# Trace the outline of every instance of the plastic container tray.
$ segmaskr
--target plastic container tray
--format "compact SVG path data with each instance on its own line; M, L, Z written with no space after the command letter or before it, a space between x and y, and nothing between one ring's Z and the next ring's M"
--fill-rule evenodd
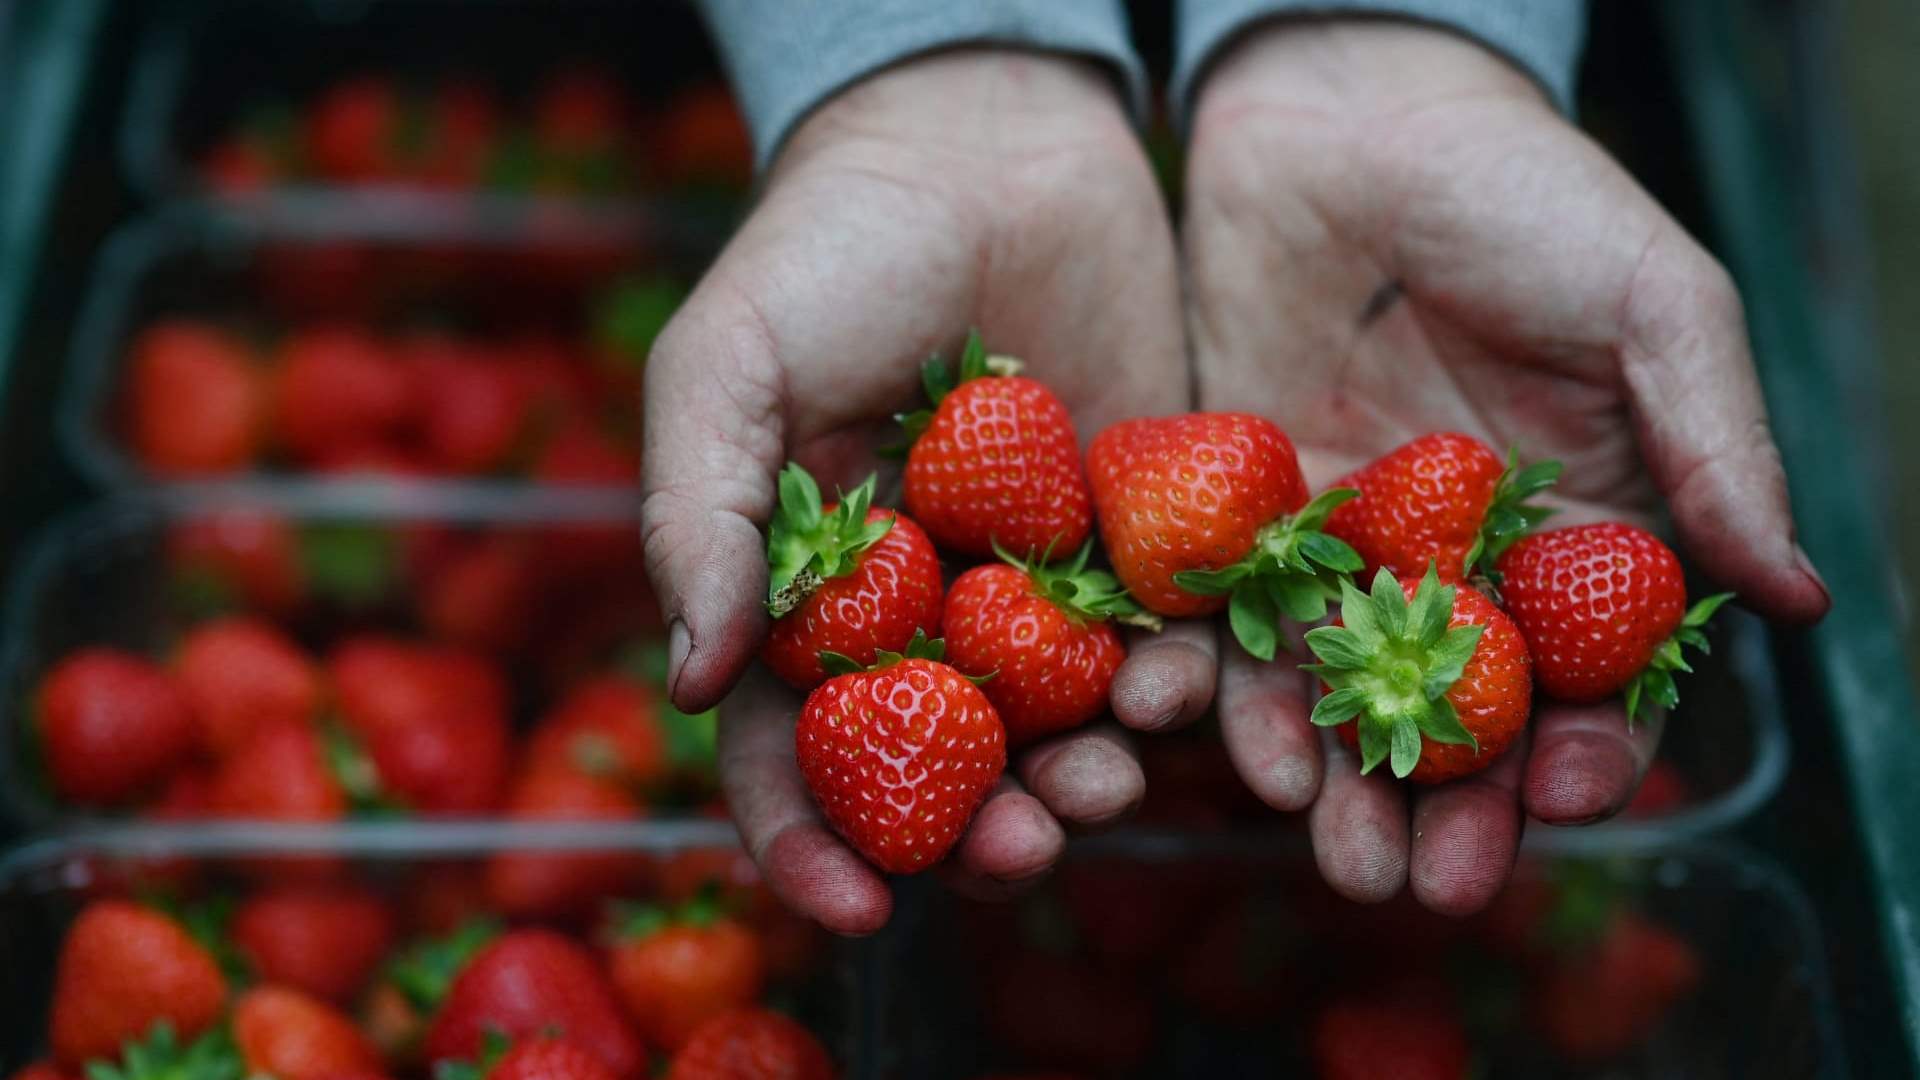
M651 3L581 0L539 5L517 2L466 5L437 0L312 0L300 3L255 4L232 0L192 0L162 9L150 25L136 57L120 138L120 154L132 188L151 200L207 193L195 171L195 159L242 119L242 110L264 99L300 103L341 77L380 74L403 82L453 76L480 83L509 105L527 103L538 80L563 63L582 62L623 83L630 100L643 107L689 85L718 79L718 70L692 6L661 0ZM309 208L331 204L379 205L390 202L506 224L566 207L565 213L586 219L620 221L647 198L640 192L602 197L436 192L390 186L338 187L317 180L218 203L238 213L272 212L276 203ZM738 208L735 199L696 199L682 208L722 222Z
M40 773L30 727L33 690L45 670L73 648L99 643L159 656L184 628L207 614L209 596L195 575L175 573L168 543L175 527L217 521L234 512L271 515L294 526L303 567L321 567L312 552L374 552L351 565L379 567L377 574L328 570L302 571L309 599L290 606L260 591L230 590L231 607L264 611L308 645L320 649L343 633L364 630L403 634L432 623L421 590L428 579L406 544L424 527L473 537L505 529L541 563L553 592L534 591L511 611L529 627L518 645L471 639L503 660L518 719L536 716L573 677L607 669L619 661L622 643L654 640L659 618L635 568L631 594L606 587L604 571L594 569L570 586L550 569L566 557L562 543L582 544L591 559L629 564L637 559L637 531L629 549L622 537L636 525L631 502L556 490L503 497L442 489L376 485L297 490L243 486L182 490L103 503L49 526L17 566L0 659L0 700L5 730L0 773L11 815L25 828L42 829L102 818L55 803Z
M269 329L339 317L377 326L453 326L478 336L531 330L578 342L588 338L592 298L621 274L661 275L691 284L713 249L709 242L642 229L605 231L563 216L546 218L536 230L499 230L476 226L441 232L415 215L336 209L337 213L288 213L240 222L186 209L156 215L117 232L100 256L74 338L58 425L68 452L88 479L103 487L145 487L157 483L126 450L117 425L118 393L130 343L146 324L166 316L206 317ZM450 478L422 481L475 489L525 490L525 479ZM274 471L289 482L331 484L313 474Z
M81 836L41 840L17 849L0 862L0 959L9 975L0 999L6 1006L0 1034L8 1073L41 1054L56 960L65 929L85 903L102 895L153 892L153 883L179 881L183 868L191 868L194 895L243 896L279 860L342 860L347 875L392 897L401 911L404 941L411 881L458 868L479 868L498 855L594 853L628 855L658 863L685 851L738 851L731 827L723 822L703 822L519 827L501 824L422 829L396 824L268 831L243 826L137 827L103 829ZM781 937L784 966L795 971L770 978L767 998L815 1030L851 1078L859 1075L856 1062L863 1056L857 997L864 961L861 947L789 924ZM610 897L646 899L652 895L642 886Z
M1503 958L1497 934L1521 921L1462 923L1424 913L1403 901L1372 909L1340 900L1320 885L1311 856L1262 840L1213 842L1116 834L1075 845L1051 882L1010 909L971 903L940 891L925 896L889 945L887 1011L877 1025L881 1076L958 1080L992 1072L1076 1068L1090 1075L1217 1078L1312 1074L1305 1025L1321 1003L1336 995L1374 995L1392 978L1414 975L1452 985L1465 1021L1475 1029L1476 1077L1835 1078L1850 1076L1818 924L1802 891L1772 864L1728 846L1689 845L1636 856L1561 862L1558 868L1625 875L1638 882L1635 908L1692 945L1703 977L1635 1050L1606 1062L1577 1065L1560 1058L1525 1018L1531 991L1515 961ZM1027 952L1055 956L1040 967L1007 967L1010 938ZM1021 1014L999 1011L1008 995L1026 994ZM1033 993L995 980L1021 981L1044 989ZM1059 1002L1097 1002L1091 1010ZM1132 1066L1119 1064L1145 1047Z

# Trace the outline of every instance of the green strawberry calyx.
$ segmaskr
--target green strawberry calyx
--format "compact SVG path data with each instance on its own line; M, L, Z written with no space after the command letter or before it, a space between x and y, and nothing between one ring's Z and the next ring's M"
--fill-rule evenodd
M1158 631L1162 625L1160 618L1139 605L1112 574L1102 570L1086 568L1094 546L1090 538L1071 559L1049 566L1050 547L1037 558L1019 558L992 541L993 550L1005 563L1025 573L1033 584L1034 592L1057 607L1071 619L1081 623L1112 620L1119 623Z
M481 1044L477 1058L473 1060L449 1059L435 1063L432 1075L434 1080L483 1080L506 1055L512 1048L512 1038L497 1027L489 1025L483 1030Z
M1497 585L1500 576L1493 567L1500 555L1518 539L1539 526L1555 512L1552 508L1530 504L1525 500L1555 485L1564 468L1558 460L1537 461L1523 467L1519 464L1517 447L1510 447L1505 468L1496 482L1495 490L1483 517L1481 528L1463 561L1463 573L1469 577L1480 576Z
M622 901L614 903L610 910L610 936L615 943L627 943L641 941L673 926L700 928L710 927L727 913L717 881L708 881L700 887L692 897L672 909L660 904Z
M437 1010L456 977L471 959L499 935L503 928L497 920L476 917L444 936L420 940L409 946L386 967L384 979L399 991L414 1007L427 1014Z
M832 512L825 511L819 487L809 473L796 463L789 463L779 476L779 505L771 522L767 549L770 575L767 610L776 620L794 610L831 578L850 574L858 564L858 556L882 539L893 527L894 517L869 523L867 519L877 480L871 475L851 492L843 492Z
M1347 543L1321 531L1332 510L1359 495L1353 488L1333 488L1319 494L1297 511L1260 528L1251 551L1237 563L1218 569L1180 571L1172 579L1179 588L1202 596L1230 595L1228 610L1230 624L1237 639L1249 653L1262 660L1271 661L1282 642L1279 629L1280 614L1305 623L1325 618L1329 601L1341 597L1343 588L1350 588L1350 575L1364 568L1364 561Z
M1674 672L1692 672L1684 656L1683 647L1690 646L1705 654L1711 652L1705 629L1719 608L1734 597L1734 593L1726 592L1709 596L1695 603L1685 614L1676 632L1655 649L1652 661L1625 687L1625 703L1629 731L1633 728L1644 700L1668 709L1675 707L1679 699Z
M961 354L957 374L937 353L923 363L921 371L922 385L928 401L925 407L909 412L897 414L895 418L905 431L905 443L887 449L889 456L902 456L932 421L935 411L950 393L960 385L979 378L1012 376L1020 373L1025 365L1018 358L988 353L977 328L970 330Z
M241 1080L246 1071L230 1033L224 1026L217 1027L182 1046L170 1021L158 1020L144 1037L123 1044L119 1063L101 1059L88 1062L84 1070L87 1080Z
M923 659L943 663L945 651L944 638L928 638L924 630L917 629L902 653L878 648L875 663L863 666L859 661L838 652L823 649L819 654L820 663L828 675L834 677L851 674L878 672L909 659ZM996 672L982 676L962 675L976 685L981 685L993 678Z
M593 330L596 342L605 354L637 370L644 367L655 340L686 297L686 289L681 283L666 277L648 278L623 278L597 298Z
M1349 581L1342 583L1341 625L1316 628L1306 634L1306 642L1320 662L1303 666L1332 688L1313 708L1311 723L1328 727L1356 720L1363 775L1387 759L1396 778L1409 776L1421 757L1423 740L1477 747L1477 740L1463 725L1447 696L1473 655L1485 627L1475 625L1449 628L1456 592L1453 586L1442 585L1431 562L1410 604L1396 577L1383 567L1374 577L1369 595L1362 593Z

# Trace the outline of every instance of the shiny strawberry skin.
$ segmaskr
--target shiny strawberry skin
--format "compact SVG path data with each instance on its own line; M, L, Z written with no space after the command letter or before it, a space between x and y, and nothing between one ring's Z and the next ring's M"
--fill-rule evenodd
M629 1014L649 1044L670 1052L679 1049L707 1019L730 1010L753 1005L759 998L764 979L765 963L758 936L741 922L720 916L703 925L672 923L643 936L618 940L607 950L607 971Z
M828 579L798 607L775 621L762 654L771 670L800 690L819 686L828 677L818 658L822 650L840 653L863 665L873 663L878 650L903 651L917 630L934 637L939 631L943 602L943 588L938 557L924 530L905 516L874 508L865 516L868 523L893 517L892 529L860 555L852 573Z
M238 471L250 465L258 452L264 427L266 399L264 380L243 344L214 327L179 321L158 324L143 331L134 346L128 393L132 442L141 462L154 473L169 476L200 476Z
M1420 783L1439 783L1488 768L1523 731L1530 716L1532 683L1530 658L1526 643L1511 619L1480 592L1458 585L1449 628L1480 624L1485 628L1459 679L1446 694L1463 726L1477 739L1478 747L1424 740L1419 761L1407 779ZM1336 729L1349 748L1359 745L1356 724L1348 723ZM1398 579L1410 600L1419 588L1420 578L1409 576Z
M653 690L622 676L604 676L576 684L529 735L525 756L531 768L571 768L633 787L644 787L665 780L669 770L667 733L661 725Z
M637 854L588 850L541 853L534 851L504 851L487 860L484 883L489 901L500 913L519 918L559 919L582 915L611 896L617 896L634 887L647 868L646 858ZM631 794L616 782L569 768L537 767L515 779L506 802L505 817L519 821L630 821L643 817L643 808Z
M298 989L268 984L247 991L234 1005L231 1021L234 1039L251 1075L272 1076L279 1080L329 1080L340 1075L382 1073L384 1066L379 1053L350 1018L335 1007Z
M37 692L38 726L43 756L55 793L67 801L98 805L122 804L149 792L193 752L196 740L191 710L175 679L140 656L108 648L90 648L68 655L45 676Z
M566 1040L552 1037L538 1037L517 1042L485 1075L485 1080L615 1080L613 1073L593 1054Z
M1173 583L1180 571L1218 569L1236 563L1253 549L1260 528L1304 505L1309 497L1291 442L1278 427L1261 417L1236 413L1195 413L1172 417L1134 419L1111 426L1097 435L1088 449L1088 470L1102 538L1116 575L1143 607L1170 618L1207 614L1224 608L1226 596L1198 596Z
M783 1015L761 1008L749 1008L723 1014L704 1023L674 1058L666 1075L669 1080L831 1080L837 1074L826 1050L808 1030Z
M622 1012L615 994L590 952L575 942L552 931L533 929L506 933L475 955L454 980L426 1036L426 1056L430 1062L474 1059L480 1054L487 1031L495 1030L511 1038L555 1034L593 1054L620 1080L637 1080L647 1069L646 1049Z
M1697 988L1703 976L1700 957L1689 943L1672 932L1631 911L1617 912L1597 942L1555 960L1530 995L1532 1018L1554 1047L1567 1057L1581 1062L1600 1062L1627 1054L1647 1040L1678 1001Z
M339 1005L350 1004L388 954L396 935L394 912L377 894L361 887L292 885L265 889L250 896L235 909L229 930L235 945L263 981L293 987Z
M1005 726L1009 744L1015 746L1082 725L1105 710L1111 681L1127 653L1111 622L1078 620L1035 591L1032 579L1022 570L1006 564L989 564L970 569L955 580L946 598L942 626L947 662L965 674L992 677L981 687Z
M346 815L347 797L328 766L318 733L310 724L282 720L261 725L223 761L214 775L209 808L214 816L292 821L329 821Z
M862 856L889 873L915 873L937 864L955 844L1006 766L1005 731L986 696L952 666L926 659L907 659L878 670L837 676L817 688L806 700L795 732L799 768L827 820Z
M416 402L413 382L406 370L396 363L383 345L359 329L345 325L315 327L289 336L280 349L274 388L275 433L284 447L302 463L323 463L332 457L384 444L415 418Z
M239 616L197 626L182 641L174 659L177 678L193 708L202 746L216 758L233 752L260 723L280 721L313 722L323 691L317 667L301 648L268 621Z
M1465 557L1473 547L1505 466L1501 458L1481 441L1465 434L1438 432L1419 437L1335 482L1334 486L1355 488L1361 495L1333 510L1324 531L1350 543L1365 561L1367 577L1383 566L1398 576L1420 576L1432 560L1443 583L1462 580Z
M74 1069L93 1059L117 1060L124 1041L145 1035L156 1021L167 1020L181 1039L191 1039L220 1019L228 987L215 958L175 921L149 908L119 900L100 900L84 909L68 930L59 955L51 1004L50 1043L57 1062Z
M906 509L939 546L964 555L991 557L993 542L1018 555L1075 551L1091 531L1090 497L1070 416L1054 393L1039 382L1018 375L970 379L946 395L911 448L903 480Z
M1677 631L1686 612L1685 585L1679 561L1670 548L1646 530L1615 522L1565 527L1533 534L1515 543L1498 561L1503 604L1532 650L1538 687L1550 697L1573 702L1596 701L1619 693L1652 662L1656 650Z

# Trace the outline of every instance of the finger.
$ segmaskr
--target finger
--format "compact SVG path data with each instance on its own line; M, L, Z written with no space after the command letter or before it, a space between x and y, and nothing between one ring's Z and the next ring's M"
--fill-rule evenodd
M723 791L744 845L770 888L790 908L833 932L850 935L872 934L886 924L891 912L891 894L882 876L831 831L820 816L798 768L794 748L794 720L800 704L795 694L762 669L755 668L720 708L718 764Z
M720 274L704 281L658 338L646 370L641 522L646 567L669 623L668 691L676 706L690 713L712 707L746 666L765 631L766 564L760 526L770 518L775 501L774 477L784 457L779 366L765 325Z
M1237 648L1230 648L1222 664L1219 692L1219 717L1223 741L1237 773L1261 801L1280 811L1298 811L1311 805L1323 782L1319 734L1309 722L1311 680L1298 669L1298 659L1285 653L1270 663L1260 661Z
M1065 823L1087 828L1105 826L1132 814L1145 796L1145 776L1129 734L1115 724L1101 723L1057 736L1025 750L1018 757L1016 769L1022 783L1054 817Z
M1317 864L1324 879L1338 894L1359 902L1374 903L1393 898L1406 883L1409 857L1409 837L1406 804L1402 785L1381 769L1368 776L1360 776L1358 757L1330 731L1322 731L1320 739L1325 768L1320 794L1309 813L1309 830Z
M1486 769L1466 777L1413 792L1412 842L1409 884L1417 900L1428 909L1457 918L1481 910L1495 898L1511 875L1524 823L1518 790L1528 757L1524 736Z
M1205 713L1215 694L1218 645L1215 625L1210 619L1171 621L1159 632L1129 631L1129 654L1116 674L1109 692L1114 715L1124 726L1139 731L1160 731L1186 726Z
M1640 445L1652 478L1668 502L1685 545L1712 579L1738 592L1745 603L1773 617L1798 623L1818 620L1831 604L1823 581L1796 544L1784 470L1768 426L1763 399L1750 354L1741 301L1726 271L1671 225L1653 240L1630 291L1623 330L1622 370L1639 428Z
M1522 792L1525 812L1547 825L1587 825L1614 816L1627 806L1656 753L1665 717L1656 709L1643 713L1629 733L1622 704L1618 699L1587 705L1541 702L1532 731L1533 749L1525 770Z
M962 891L980 898L995 898L1012 894L1043 877L1059 859L1065 847L1065 831L1043 805L1013 778L1004 776L995 790L989 795L956 848L946 870L947 880Z

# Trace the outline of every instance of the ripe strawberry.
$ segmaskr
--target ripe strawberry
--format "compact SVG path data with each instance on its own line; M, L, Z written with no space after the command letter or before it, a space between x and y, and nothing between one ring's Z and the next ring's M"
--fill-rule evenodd
M258 725L253 734L220 763L213 778L209 809L215 816L290 821L329 821L341 818L347 811L347 799L338 779L330 769L317 731L308 723L282 720Z
M504 714L507 708L505 682L489 662L472 654L390 637L363 635L346 639L336 646L328 661L328 675L333 685L343 723L358 735L369 739L380 733L429 723L432 716L453 710Z
M1441 432L1418 437L1337 481L1335 486L1356 489L1361 494L1333 510L1324 531L1349 543L1365 562L1366 574L1385 567L1398 576L1418 576L1433 562L1445 584L1462 581L1477 568L1488 569L1505 548L1552 513L1523 501L1555 483L1562 468L1558 462L1544 461L1520 469L1513 451L1505 463L1481 441L1465 434Z
M228 929L236 948L262 980L298 989L339 1005L351 1003L391 949L395 932L393 911L378 895L362 887L338 886L280 886L255 893L238 906Z
M344 724L363 744L371 775L355 770L360 783L354 793L361 798L389 802L426 814L474 814L497 808L505 790L511 748L506 686L494 664L474 653L366 635L341 643L328 663Z
M199 625L183 639L175 657L176 678L193 709L201 746L217 757L232 753L261 723L282 722L311 723L323 695L319 674L310 656L265 619L233 617Z
M616 906L607 949L608 975L647 1044L670 1052L679 1049L704 1021L730 1010L750 1006L758 1000L765 977L765 962L758 936L747 925L724 914L713 890L671 912L656 906Z
M533 477L543 483L567 486L629 486L637 483L639 472L638 460L632 449L584 423L575 423L564 428L552 437L537 455L532 470Z
M362 77L338 82L310 106L305 129L306 159L321 178L344 183L361 183L392 178L398 171L396 156L401 126L402 105L392 85L382 78Z
M1279 428L1263 418L1240 413L1194 413L1180 416L1123 421L1098 434L1088 449L1088 467L1103 540L1119 579L1139 603L1158 614L1174 617L1208 614L1226 606L1236 636L1252 655L1270 660L1278 646L1278 614L1309 622L1322 618L1344 575L1361 568L1360 558L1345 543L1319 531L1331 510L1352 495L1350 489L1332 489L1309 501L1291 442Z
M922 375L931 408L901 417L911 440L903 479L906 509L939 545L962 554L983 557L993 554L995 544L1024 555L1079 548L1091 531L1090 499L1072 421L1065 407L1046 385L1018 375L1019 361L1006 357L988 357L978 331L969 334L956 380L937 356L927 362Z
M274 615L287 615L302 599L306 586L297 532L285 518L263 511L225 510L185 520L169 529L166 542L166 558L172 592L182 598L184 608L205 612L224 611L243 605Z
M831 1058L812 1033L788 1017L764 1008L745 1008L717 1015L700 1026L672 1059L666 1080L833 1080L836 1074Z
M1016 746L1084 724L1105 710L1111 681L1126 655L1125 647L1110 620L1150 620L1108 573L1084 568L1092 546L1090 541L1073 560L1054 566L1016 560L1002 550L1003 564L979 565L956 578L946 598L942 626L950 665L968 675L988 679L981 687L1005 725L1009 744Z
M1464 1027L1451 1004L1430 994L1408 994L1391 991L1338 999L1322 1008L1313 1019L1312 1050L1319 1080L1377 1080L1386 1076L1398 1080L1467 1080L1473 1053Z
M768 548L770 575L767 608L775 621L761 656L774 672L803 691L819 685L829 676L819 657L823 650L842 654L861 664L872 664L881 650L902 651L916 633L935 634L939 631L943 589L937 553L923 531L903 515L870 508L875 481L872 476L837 503L823 506L815 480L798 464L789 464L779 478L780 504L770 525Z
M510 729L504 713L448 708L417 724L383 730L367 739L366 749L377 777L379 794L404 808L423 815L480 816L496 809L504 797L512 750Z
M753 178L753 151L747 126L735 100L723 84L711 83L682 92L668 105L653 142L650 162L668 187L702 186L744 192Z
M1560 528L1530 535L1513 544L1498 561L1504 607L1522 633L1535 657L1535 677L1544 694L1570 702L1598 701L1624 691L1630 726L1644 697L1669 709L1679 702L1674 672L1692 670L1682 655L1682 646L1708 647L1703 627L1732 593L1713 594L1687 609L1684 580L1676 555L1654 535L1632 525L1612 522Z
M460 475L488 473L501 468L521 445L531 419L532 399L525 381L516 369L473 347L442 338L430 337L410 343L406 350L406 362L416 382L420 406L421 444L425 459L438 471Z
M569 768L612 781L631 789L644 789L664 781L669 773L668 733L664 730L656 707L656 692L631 679L610 674L575 685L535 727L529 737L525 757L529 769Z
M529 929L506 933L478 952L454 980L426 1036L426 1056L430 1062L475 1058L481 1051L485 1034L494 1030L512 1039L544 1034L561 1037L596 1056L620 1080L638 1080L647 1066L646 1049L623 1015L616 996L587 949L552 931Z
M113 805L136 799L157 786L194 751L193 715L178 685L164 671L136 655L109 648L87 648L66 656L43 679L37 693L37 728L45 763L55 794L71 803Z
M511 652L525 644L535 628L528 615L541 601L546 557L525 535L493 531L453 551L432 573L420 579L417 607L421 625L437 639L463 647L490 652Z
M472 190L480 185L497 140L499 125L498 107L486 89L474 83L455 80L438 87L425 107L429 137L411 161L415 178L430 186L451 191Z
M388 441L413 420L416 410L415 389L407 371L395 362L383 345L359 329L346 325L321 325L290 334L280 347L275 384L275 424L280 443L301 463L318 463Z
M1317 703L1310 719L1319 726L1341 725L1342 740L1360 747L1363 774L1389 758L1394 776L1432 784L1485 769L1518 737L1529 717L1531 688L1528 648L1510 619L1476 590L1441 584L1431 565L1424 579L1396 579L1384 568L1375 575L1370 596L1344 582L1340 622L1307 632L1307 643L1322 662L1302 667L1317 673L1332 690Z
M84 908L69 929L59 955L51 1004L50 1045L57 1063L75 1069L94 1059L117 1060L123 1043L147 1034L156 1023L164 1022L182 1037L190 1038L209 1028L220 1018L228 987L216 959L175 921L151 909L120 900L98 900Z
M64 1070L49 1059L42 1058L28 1063L11 1074L8 1080L80 1080L78 1074Z
M588 68L578 68L558 73L543 90L534 107L534 124L540 144L549 153L571 157L606 152L618 142L627 124L625 95L618 82L605 72Z
M511 917L562 919L586 914L610 896L626 893L646 872L647 860L634 853L585 850L552 852L506 851L492 857L486 867L486 890L495 909ZM523 774L513 786L504 811L509 820L632 821L644 815L642 806L620 785L568 768L542 768Z
M341 1075L382 1073L385 1068L379 1053L349 1018L334 1007L295 988L268 984L247 991L233 1005L232 1033L250 1075L270 1076L280 1080L330 1080Z
M499 937L500 925L488 918L473 918L436 936L411 943L400 950L385 967L380 982L369 992L363 1015L363 1027L369 1037L396 1065L417 1066L428 1021L439 1009L455 979L475 955Z
M796 750L800 771L827 821L862 855L886 872L903 874L924 871L945 857L999 778L1006 763L1005 731L988 699L966 676L940 661L941 644L917 635L903 655L882 650L874 667L863 670L845 657L827 654L840 673L809 694L796 727Z
M613 1074L596 1056L567 1040L546 1036L520 1040L489 1063L484 1054L480 1068L442 1067L436 1071L436 1080L614 1080Z
M127 403L133 448L144 466L156 474L178 477L227 473L247 468L256 457L264 428L265 388L252 356L244 345L216 327L183 320L161 322L144 329L134 344Z
M1554 1047L1566 1057L1584 1062L1599 1062L1625 1054L1646 1041L1678 1001L1690 994L1702 979L1701 962L1692 946L1675 934L1630 910L1615 910L1592 941L1566 945L1529 995L1534 1022Z

